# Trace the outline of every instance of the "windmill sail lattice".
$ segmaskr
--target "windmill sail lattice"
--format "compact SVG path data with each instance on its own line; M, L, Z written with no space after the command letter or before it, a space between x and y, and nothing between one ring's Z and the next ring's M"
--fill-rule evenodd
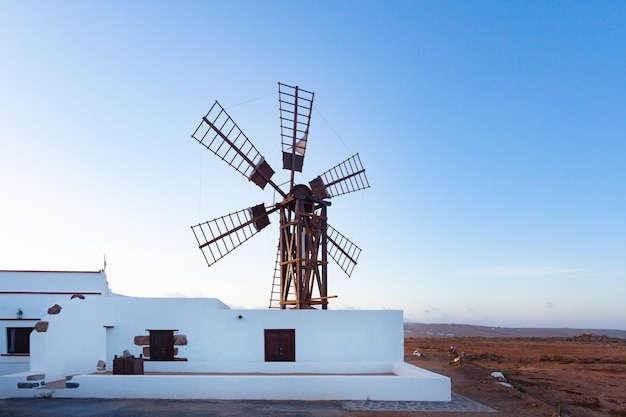
M202 250L208 265L210 266L227 254L246 241L265 227L270 223L266 210L263 203L245 210L241 210L194 226L191 226L199 246Z
M360 157L356 154L317 177L307 185L295 183L295 172L302 172L308 140L314 94L301 88L278 83L283 169L289 171L289 189L284 191L271 180L275 172L252 143L217 101L213 105L192 135L194 139L263 190L268 184L282 196L283 200L269 207L259 204L191 227L209 267L270 224L269 215L274 212L279 212L279 242L270 307L304 309L319 307L326 309L332 296L328 295L328 257L334 260L349 277L358 261L361 250L352 242L328 224L327 210L331 205L330 198L368 188L369 184Z
M283 159L283 169L291 170L290 187L293 187L294 177L293 173L302 171L308 138L314 93L298 88L279 83L279 107L281 127L281 139Z
M327 236L329 242L331 246L328 250L328 254L347 275L351 276L353 270L357 263L361 250L361 249L335 229L328 225Z
M356 154L325 172L310 182L311 189L315 195L321 198L330 198L367 188L369 188L369 184L364 169L360 160L359 154Z
M226 112L220 104L216 101L202 121L192 136L195 139L229 165L253 182L263 190L269 182L281 195L286 196L279 187L270 180L274 172L252 143Z

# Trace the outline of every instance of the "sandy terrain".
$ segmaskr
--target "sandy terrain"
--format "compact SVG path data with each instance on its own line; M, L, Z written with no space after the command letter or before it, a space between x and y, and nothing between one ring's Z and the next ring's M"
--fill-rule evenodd
M405 338L405 361L450 377L454 392L497 410L499 413L461 413L467 417L492 417L497 414L509 417L557 416L560 403L564 408L561 416L580 417L626 417L626 340L609 338L604 336L585 335L568 338L487 338L483 337ZM453 413L417 412L410 413L398 412L389 413L348 411L345 415L353 417L382 417L427 416L452 417ZM460 364L450 364L450 345L455 345L459 353L465 352L466 360ZM490 374L495 371L502 372L513 387L507 387L498 383ZM421 356L412 355L414 351L420 352Z

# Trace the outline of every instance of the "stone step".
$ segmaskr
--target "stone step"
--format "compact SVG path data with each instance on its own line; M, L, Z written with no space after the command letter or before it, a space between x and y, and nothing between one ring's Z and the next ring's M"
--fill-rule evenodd
M18 382L17 385L18 389L28 389L37 388L41 386L39 382ZM44 385L45 387L45 382Z
M56 381L49 381L45 386L46 389L62 389L66 388L66 381L64 380L60 380Z

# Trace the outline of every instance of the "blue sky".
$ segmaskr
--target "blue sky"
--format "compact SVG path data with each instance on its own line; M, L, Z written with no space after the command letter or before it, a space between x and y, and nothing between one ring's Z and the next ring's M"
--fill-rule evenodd
M403 309L406 320L508 326L626 328L626 240L626 163L626 4L606 1L471 1L345 1L126 2L122 1L0 1L0 172L1 176L0 269L98 270L106 254L108 283L115 292L139 296L217 297L233 307L266 308L274 263L278 221L208 269L189 226L263 202L271 204L273 192L259 190L189 137L217 98L274 168L281 168L277 81L316 92L304 173L296 179L305 182L359 151L372 188L333 199L329 221L364 250L351 279L336 268L330 270L330 293L338 295L331 308Z

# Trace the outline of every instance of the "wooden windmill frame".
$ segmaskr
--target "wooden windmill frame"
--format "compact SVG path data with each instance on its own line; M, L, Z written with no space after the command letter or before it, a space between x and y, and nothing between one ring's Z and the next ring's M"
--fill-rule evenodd
M276 269L270 303L270 309L275 300L278 308L310 309L318 306L327 310L329 299L335 296L328 296L328 256L332 258L349 277L362 250L328 224L327 209L331 204L330 198L368 188L369 184L358 154L354 155L310 181L308 185L295 183L295 172L302 172L309 132L314 93L295 86L278 83L283 169L290 171L289 190L285 192L271 180L275 172L251 142L217 101L213 105L192 135L194 139L263 190L268 184L284 199L272 206L266 207L263 203L193 226L192 229L209 267L270 224L269 214L279 211L279 239ZM273 298L277 292L280 298Z

